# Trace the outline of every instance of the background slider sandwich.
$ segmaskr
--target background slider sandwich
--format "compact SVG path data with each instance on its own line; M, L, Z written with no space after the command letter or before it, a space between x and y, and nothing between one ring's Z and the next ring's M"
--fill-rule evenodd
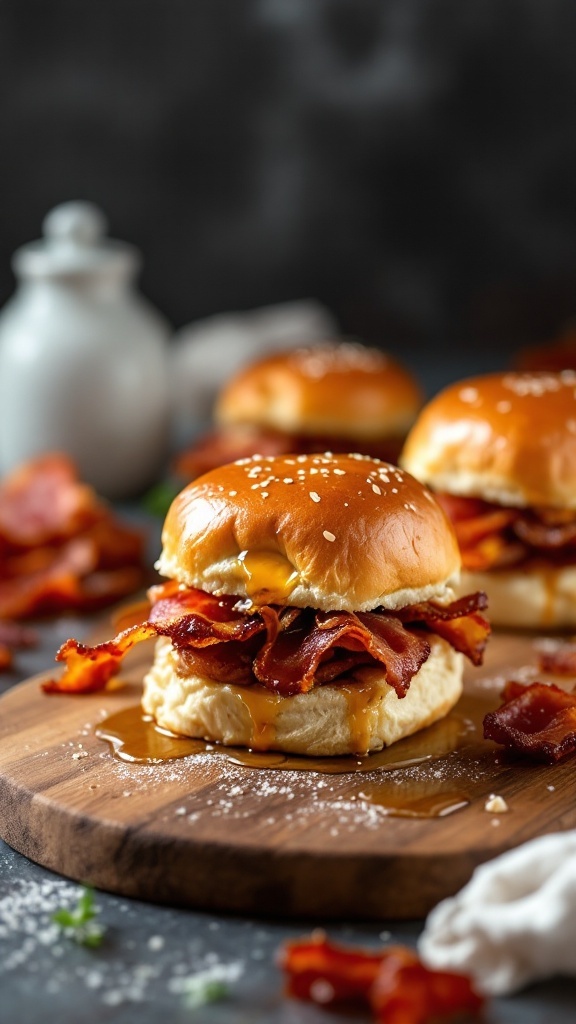
M426 406L409 435L401 459L406 469L432 488L455 525L462 556L461 590L480 589L487 592L492 625L527 628L576 627L576 370L558 372L491 374L468 379L445 389Z
M455 535L443 511L424 487L397 467L365 456L324 454L244 459L209 473L184 489L171 505L164 527L159 569L170 581L150 590L151 608L147 622L124 631L112 641L89 649L69 639L57 656L68 663L66 673L47 688L71 691L100 688L118 670L122 656L140 639L158 636L154 662L144 681L143 709L170 731L224 743L314 755L364 753L381 748L441 718L456 702L462 690L462 652L479 663L490 627L480 613L486 601L480 593L454 600L453 586L459 575L460 559Z
M352 342L327 342L265 357L248 365L231 378L218 397L214 410L215 428L178 456L175 468L178 475L187 480L234 459L255 454L274 455L289 453L344 452L355 451L396 462L405 437L423 403L423 394L413 375L387 353Z

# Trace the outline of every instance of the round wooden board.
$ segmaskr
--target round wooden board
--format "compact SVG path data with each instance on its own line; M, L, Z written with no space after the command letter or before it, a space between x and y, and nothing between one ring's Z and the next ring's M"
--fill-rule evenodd
M88 696L44 695L36 678L15 687L0 700L0 835L9 845L45 867L98 888L154 902L262 915L332 918L407 918L423 916L438 900L460 889L476 865L539 834L576 827L573 758L553 767L510 760L471 729L468 740L440 758L386 772L327 775L314 772L262 769L231 763L225 753L207 753L156 764L120 762L93 730L106 716L138 702L142 676L151 655L150 647L132 658L120 689ZM520 667L537 664L534 639L501 635L492 638L484 668L467 671L467 685L497 704L498 679L517 676ZM424 787L431 793L464 795L469 803L450 815L414 818L390 816L370 799L384 779L407 802ZM510 811L496 816L485 811L485 801L494 792L505 798ZM436 725L419 737L433 748L440 734ZM462 723L462 711L457 708L445 729ZM399 758L414 747L396 746Z

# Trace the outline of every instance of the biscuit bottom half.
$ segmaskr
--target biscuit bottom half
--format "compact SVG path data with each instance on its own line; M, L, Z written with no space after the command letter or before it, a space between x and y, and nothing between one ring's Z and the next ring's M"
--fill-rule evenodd
M169 640L162 638L157 641L154 663L145 678L142 704L144 712L151 715L159 726L175 733L227 745L313 756L331 756L366 753L379 750L437 721L455 705L462 693L463 657L441 638L430 634L431 654L412 679L406 696L400 698L386 680L383 666L363 666L332 683L317 686L307 693L287 697L276 694L259 684L244 686L222 683L198 676L179 674L180 658Z

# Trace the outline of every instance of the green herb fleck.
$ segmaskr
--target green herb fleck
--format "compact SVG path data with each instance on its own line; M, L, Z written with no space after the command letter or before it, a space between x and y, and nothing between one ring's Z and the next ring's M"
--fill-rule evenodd
M239 963L232 963L228 964L213 964L195 973L173 980L172 990L179 993L182 997L184 1007L188 1010L194 1010L207 1004L228 998L230 994L229 985L237 980L241 973L243 966Z
M182 484L179 485L175 482L168 479L157 484L148 491L142 498L142 505L145 510L153 515L164 518L173 500L182 488Z
M187 983L184 992L184 1000L185 1006L189 1009L194 1009L210 1003L219 1001L227 998L229 994L229 990L227 984L223 981L215 979L204 978L200 975L186 979Z
M74 939L78 944L94 948L100 946L104 937L105 929L96 923L94 919L99 911L94 904L94 891L88 887L83 887L76 908L72 910L63 908L55 912L52 916L52 920L60 926L66 936Z

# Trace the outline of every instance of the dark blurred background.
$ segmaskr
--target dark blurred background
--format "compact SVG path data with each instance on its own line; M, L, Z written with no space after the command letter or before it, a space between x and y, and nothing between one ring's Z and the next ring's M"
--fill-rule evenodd
M212 313L307 297L317 298L334 312L343 330L412 357L467 351L474 367L486 369L523 343L551 338L575 312L576 227L575 0L98 0L0 0L0 302L15 288L8 260L17 246L39 236L42 217L58 201L91 199L107 211L113 236L137 243L145 255L141 287L176 327Z

